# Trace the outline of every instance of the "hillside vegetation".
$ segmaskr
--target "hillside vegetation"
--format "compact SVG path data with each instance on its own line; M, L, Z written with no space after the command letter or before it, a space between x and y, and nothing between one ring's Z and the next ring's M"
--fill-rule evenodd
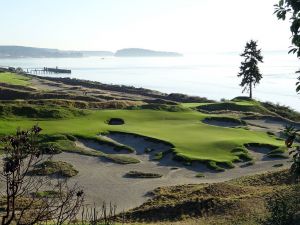
M227 182L223 183L194 185L187 185L157 188L152 192L153 198L142 205L126 213L127 220L133 222L142 221L153 225L155 220L158 224L174 224L183 225L187 224L210 225L226 225L231 224L250 225L261 225L266 219L270 217L272 210L277 210L278 217L288 211L296 215L300 208L300 201L295 201L300 195L298 190L299 186L293 179L287 170L245 177ZM279 204L282 201L286 202L285 205L276 205L283 208L274 209L276 202Z
M5 83L15 85L28 86L30 83L30 79L31 78L20 75L7 72L3 72L5 73L0 73L0 83Z

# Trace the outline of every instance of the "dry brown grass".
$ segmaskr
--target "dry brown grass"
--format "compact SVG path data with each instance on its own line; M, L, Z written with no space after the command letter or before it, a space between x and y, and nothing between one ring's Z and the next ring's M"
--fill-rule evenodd
M153 198L139 207L130 211L125 215L129 222L143 222L150 225L154 224L159 225L184 225L188 224L207 225L223 225L234 224L249 225L257 224L258 218L262 219L267 215L268 211L266 205L269 198L280 192L285 192L295 185L291 179L287 170L275 172L246 177L223 183L194 185L187 185L157 188L152 194Z

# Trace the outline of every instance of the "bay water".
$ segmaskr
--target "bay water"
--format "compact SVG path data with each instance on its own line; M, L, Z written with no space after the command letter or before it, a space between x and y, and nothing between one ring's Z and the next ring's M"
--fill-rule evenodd
M110 84L116 84L147 88L167 93L180 93L204 97L215 100L226 99L231 99L237 96L248 95L248 93L241 94L242 89L239 85L241 79L237 77L242 59L237 52L225 53L207 53L187 54L183 57L139 57L131 58L109 57L62 58L32 58L0 59L0 66L7 66L20 67L24 69L50 67L55 67L71 69L73 74L64 75L60 74L56 75L52 74L46 76L57 76L61 77L66 76ZM285 51L272 51L268 52L263 52L264 59L264 63L260 65L260 69L263 75L263 80L254 88L254 98L263 101L269 101L289 106L294 109L300 111L300 99L295 90L298 75L294 72L300 69L300 64L295 55L290 55Z

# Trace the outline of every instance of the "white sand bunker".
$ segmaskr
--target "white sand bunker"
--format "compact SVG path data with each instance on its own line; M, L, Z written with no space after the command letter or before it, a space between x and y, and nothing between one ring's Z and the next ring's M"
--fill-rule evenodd
M244 121L237 119L229 117L208 117L210 118L205 118L202 122L210 125L224 127L237 127L244 126L247 124Z
M106 137L110 138L112 140L127 146L134 148L137 154L148 154L150 155L156 151L167 151L171 149L172 147L171 145L162 141L157 140L150 138L137 135L133 134L117 132L110 132Z
M271 170L278 169L272 166L281 162L287 168L291 164L285 159L273 161L271 160L261 160L258 158L252 166L237 166L233 169L220 173L207 169L206 165L197 162L189 166L184 166L182 162L174 161L172 153L167 154L159 160L154 160L158 153L172 150L172 146L165 142L137 135L112 132L106 137L114 141L134 148L135 152L125 155L137 158L142 163L122 165L100 159L98 157L86 156L73 153L62 153L54 156L54 159L70 163L79 171L78 175L70 179L70 181L79 185L85 190L87 204L101 206L103 201L110 202L117 204L119 212L133 208L141 204L149 198L149 193L158 187L165 186L200 183L222 182L245 175L250 175ZM103 150L104 148L106 153L113 153L113 149L109 149L108 146L99 143L85 140L83 143L78 140L77 145L88 150ZM249 153L259 154L264 157L264 153L255 152L254 150ZM196 177L200 173L205 176L201 178ZM127 177L129 173L132 177Z
M172 154L168 154L162 159L158 161L150 160L158 152L169 150L170 146L160 143L156 143L147 139L133 135L110 133L110 138L136 148L136 152L132 154L142 162L135 164L122 165L111 162L107 162L102 160L97 157L86 156L73 153L62 153L54 156L54 159L64 161L70 163L79 171L78 175L70 179L70 181L79 185L85 190L87 204L101 206L103 201L110 202L117 205L118 212L135 207L141 204L149 198L147 194L157 187L186 184L201 183L222 182L245 175L250 175L271 170L277 170L272 166L276 163L281 163L288 167L290 166L287 160L271 161L257 160L253 166L242 167L237 166L233 169L221 173L217 173L207 169L205 165L198 163L185 167L179 162L172 160ZM91 145L84 143L88 145L82 145L85 149L95 150L103 148L99 143L96 149L96 142ZM130 173L141 177L135 179L126 176ZM145 173L148 177L149 175L158 177L150 179L144 178ZM203 179L196 176L200 172L204 175ZM153 149L148 153L145 149ZM134 173L130 171L139 171Z
M251 155L256 159L254 160L265 161L282 160L286 160L286 158L288 158L287 154L279 151L277 146L270 145L268 144L250 143L251 144L246 144L245 146L248 150Z

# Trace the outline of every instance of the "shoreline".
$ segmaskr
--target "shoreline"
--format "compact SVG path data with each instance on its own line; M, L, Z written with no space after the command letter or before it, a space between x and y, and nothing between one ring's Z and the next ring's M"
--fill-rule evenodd
M40 67L45 66L67 68L73 69L73 73L71 77L89 80L97 80L107 84L116 83L122 85L141 87L166 93L178 92L196 96L206 96L211 99L218 100L222 98L231 99L242 94L239 85L239 80L236 76L238 69L235 65L240 61L239 56L234 57L229 55L218 56L202 54L202 55L187 56L180 59L162 59L162 60L150 58L134 59L115 59L101 60L101 58L65 59L38 59L34 60L30 59L23 59L22 64L26 67ZM284 105L288 105L296 110L300 111L300 104L295 89L296 75L293 73L297 70L297 66L290 60L284 62L280 61L275 69L271 63L262 66L267 68L262 68L263 74L263 79L260 85L258 85L254 92L254 98L264 101L278 102ZM270 60L274 58L275 62L282 58L285 59L289 57L284 54L279 56L271 54ZM20 65L20 60L12 60L2 64L16 65ZM284 88L279 88L280 84L284 84ZM274 92L279 89L283 93Z

